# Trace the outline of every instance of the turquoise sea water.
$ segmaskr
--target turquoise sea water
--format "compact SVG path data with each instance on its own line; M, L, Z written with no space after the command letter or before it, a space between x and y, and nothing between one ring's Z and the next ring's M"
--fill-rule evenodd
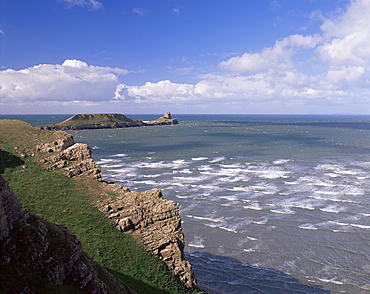
M185 235L187 259L192 263L200 285L215 293L370 293L370 116L328 116L176 115L181 125L123 129L75 131L71 132L77 142L88 143L93 151L93 157L103 169L104 179L124 185L135 191L161 187L165 198L179 202ZM58 122L70 116L15 116L36 125ZM155 119L159 115L127 115L135 119L148 120Z

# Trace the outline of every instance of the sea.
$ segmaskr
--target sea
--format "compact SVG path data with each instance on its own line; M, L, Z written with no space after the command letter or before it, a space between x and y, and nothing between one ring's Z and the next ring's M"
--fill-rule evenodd
M186 258L191 262L200 287L212 293L352 293L356 294L370 293L370 116L304 115L182 115L172 115L179 120L180 125L143 127L138 128L70 131L77 142L90 144L94 160L102 167L104 180L128 187L133 191L142 191L160 187L165 198L179 203L186 246ZM17 118L36 125L60 122L70 115L2 116L0 118ZM153 120L161 115L126 115L133 119Z

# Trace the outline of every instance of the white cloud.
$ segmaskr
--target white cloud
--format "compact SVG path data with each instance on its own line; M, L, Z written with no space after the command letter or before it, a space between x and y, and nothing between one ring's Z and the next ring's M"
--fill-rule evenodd
M42 101L57 101L61 102L88 101L94 102L111 100L118 84L118 75L122 75L127 74L127 70L116 68L93 66L78 60L67 60L61 65L42 64L32 67L17 71L11 69L0 71L0 98L3 103L30 103Z
M217 104L236 105L236 111L243 112L242 107L246 109L252 105L259 105L254 111L263 112L268 109L279 109L290 108L292 112L298 109L313 109L328 113L335 111L356 111L365 114L370 102L370 24L368 20L370 13L370 0L358 0L351 2L348 9L335 17L327 18L322 17L321 31L313 35L291 35L275 42L272 47L264 48L260 51L247 53L225 60L219 64L219 72L199 76L199 81L193 84L187 83L174 83L167 79L155 83L150 82L137 86L129 86L118 82L118 75L125 75L127 70L92 66L78 60L67 60L61 65L41 65L19 71L7 70L0 72L0 99L10 103L22 103L40 101L51 103L78 105L77 103L103 105L104 101L113 101L127 105L147 105L148 109L157 105L178 105L180 111L189 105L206 106ZM222 112L227 112L228 108L219 108Z
M148 11L142 8L133 8L132 11L133 12L140 16L142 16L146 14L147 12Z
M353 104L366 105L370 99L370 70L369 66L370 54L370 23L368 19L370 12L370 0L358 0L351 2L347 10L332 18L322 18L323 24L319 33L314 35L291 35L281 40L276 41L273 47L264 48L260 52L246 53L229 59L220 63L218 67L226 72L219 74L210 74L200 77L200 81L194 85L173 83L168 80L155 83L147 83L141 86L133 86L119 85L123 92L117 91L116 99L130 99L142 103L177 103L183 101L209 103L219 100L226 102L237 102L245 105L256 102L264 103L265 107L269 107L273 104L288 105L326 105L331 112L331 107L348 103L349 109ZM304 68L305 72L300 71Z
M69 8L76 6L85 7L90 10L98 10L102 8L103 6L101 2L94 0L61 0L61 1L66 3L66 7Z
M324 19L324 22L321 28L326 41L318 50L321 58L333 65L360 65L369 64L370 56L370 24L369 20L370 12L370 0L358 0L356 1L352 1L346 12L335 18L329 19Z
M226 61L220 63L220 68L232 72L240 73L251 72L266 71L272 68L283 68L281 69L292 68L291 59L298 49L313 48L317 45L321 38L317 36L304 36L295 34L297 35L292 35L280 41L277 41L273 47L265 48L259 53L245 53L241 56L233 57Z

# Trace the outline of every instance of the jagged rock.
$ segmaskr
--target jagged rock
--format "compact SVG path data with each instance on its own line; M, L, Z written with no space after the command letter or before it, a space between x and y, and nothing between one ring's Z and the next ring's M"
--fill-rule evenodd
M178 124L178 120L176 118L172 118L170 112L166 112L162 117L160 117L153 121L145 122L145 124L149 126L160 125L173 125Z
M65 168L65 174L69 177L82 176L86 176L101 180L101 170L100 168L91 157L91 150L87 144L75 143L65 148L60 151L52 155L41 160L47 166L46 169L51 170Z
M55 152L63 150L76 143L74 141L73 136L72 136L64 132L58 132L60 135L60 139L58 139L52 142L48 142L43 144L37 145L35 149L40 152Z
M12 191L6 181L0 176L0 241L0 272L3 273L9 269L17 268L18 275L22 276L22 270L28 272L32 271L46 277L56 285L62 285L73 280L77 286L88 293L105 294L112 293L109 287L103 281L99 279L97 270L98 266L87 254L82 251L81 243L77 240L76 236L72 234L65 228L46 221L34 215L23 213L18 199ZM109 279L116 289L120 289L118 293L132 293L127 286L117 279L104 269L99 269ZM37 293L38 289L33 288L32 284L28 284L20 293ZM1 287L1 293L14 293L13 291L9 291ZM2 277L0 274L0 286Z
M134 236L138 243L164 261L167 265L189 290L196 288L196 281L192 271L191 266L184 258L184 235L182 230L178 204L173 201L166 200L162 198L161 190L155 189L143 192L124 192L119 196L115 198L101 200L95 203L97 208L108 216L116 227L123 232L129 233Z

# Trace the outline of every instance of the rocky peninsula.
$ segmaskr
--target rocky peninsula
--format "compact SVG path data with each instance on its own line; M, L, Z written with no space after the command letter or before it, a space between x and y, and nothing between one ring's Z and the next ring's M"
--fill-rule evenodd
M33 170L39 170L38 166L42 167L45 173L51 173L52 177L61 176L75 181L73 185L77 185L89 195L90 203L75 197L85 206L106 214L106 221L119 234L130 234L136 243L166 264L168 270L184 286L172 286L171 293L200 293L191 266L184 258L184 235L182 230L178 204L163 198L162 192L158 189L141 192L132 192L126 187L102 181L101 169L91 157L91 150L87 144L75 143L71 135L62 131L51 131L39 129L21 121L0 121L0 152L1 174L10 167L20 166L16 171L16 176L29 176L32 185ZM132 285L126 285L98 264L82 250L81 242L65 228L48 222L37 216L21 210L19 202L7 183L1 178L0 223L2 243L0 261L0 272L9 270L16 264L21 263L25 268L17 268L15 273L21 276L23 271L37 270L46 276L48 281L57 285L74 285L85 293L132 293L130 289ZM78 191L66 191L60 186L61 191L50 190L50 204L46 209L50 209L54 202L64 201L65 195L77 193ZM57 208L48 215L64 218L63 214L73 209L62 205L59 214ZM143 279L148 283L159 283L145 273ZM148 258L144 256L132 257L131 263L140 269L140 263L134 263L137 258ZM79 210L78 204L71 203L71 207L83 215L88 212ZM150 288L142 293L161 293ZM94 223L88 223L89 230L94 231ZM143 270L135 270L136 276L140 276ZM89 242L94 242L94 233L91 234ZM35 293L26 287L24 293ZM97 254L104 260L104 252ZM61 252L54 252L49 250L58 250L61 245ZM114 259L105 263L114 264ZM61 196L51 196L60 192ZM163 279L168 274L162 273ZM88 228L82 226L83 232ZM10 180L17 182L9 175ZM23 183L18 190L22 191ZM25 250L31 253L24 255ZM6 147L10 151L3 151ZM58 244L53 243L56 239Z
M99 114L77 114L60 123L41 126L38 128L45 130L72 130L95 129L122 128L137 127L149 126L164 125L171 125L178 124L178 120L176 118L172 118L170 112L166 112L163 116L156 119L152 121L147 121L133 120L122 114L114 113L107 114L103 113Z

